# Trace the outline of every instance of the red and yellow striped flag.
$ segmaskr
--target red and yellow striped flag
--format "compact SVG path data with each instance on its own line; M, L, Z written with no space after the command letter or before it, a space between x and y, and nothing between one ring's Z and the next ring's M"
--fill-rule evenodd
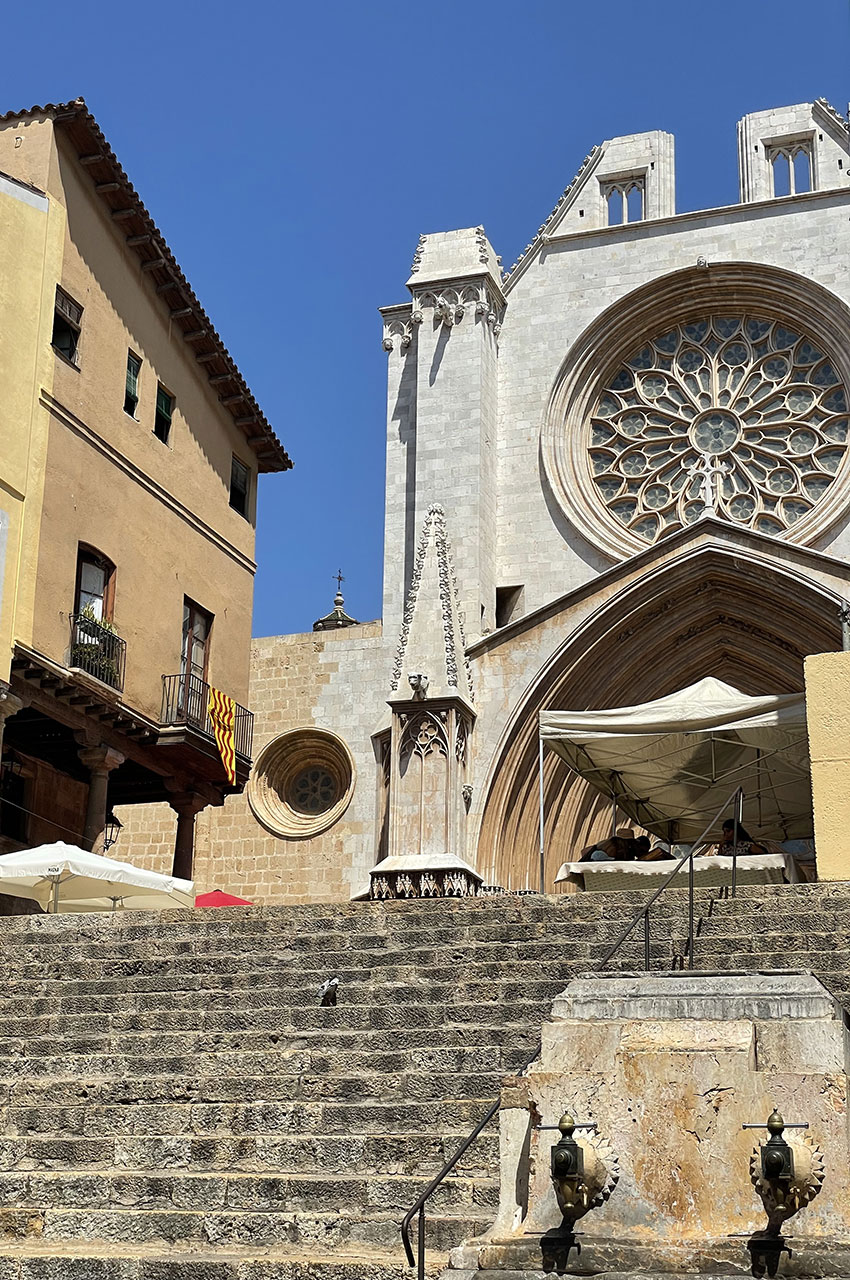
M209 692L208 709L220 755L229 783L236 785L234 728L235 720L235 702L230 696L210 686Z

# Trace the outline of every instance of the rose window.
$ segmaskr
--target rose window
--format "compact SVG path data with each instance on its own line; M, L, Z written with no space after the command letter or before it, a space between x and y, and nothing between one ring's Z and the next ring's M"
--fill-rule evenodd
M609 511L628 529L648 543L711 512L769 535L781 535L813 509L833 483L849 443L847 395L832 361L819 345L798 329L754 316L731 315L700 319L665 332L639 348L612 377L598 399L591 419L589 457L594 485Z
M304 770L292 780L289 801L295 809L306 814L317 814L327 811L335 804L339 796L339 788L337 782L328 770L319 766L314 766Z

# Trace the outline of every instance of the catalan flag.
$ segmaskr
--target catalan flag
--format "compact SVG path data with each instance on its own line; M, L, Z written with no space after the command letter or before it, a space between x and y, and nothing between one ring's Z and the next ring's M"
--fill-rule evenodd
M208 710L222 762L229 782L234 786L236 781L234 729L235 719L235 702L231 697L217 689L210 687L209 691Z

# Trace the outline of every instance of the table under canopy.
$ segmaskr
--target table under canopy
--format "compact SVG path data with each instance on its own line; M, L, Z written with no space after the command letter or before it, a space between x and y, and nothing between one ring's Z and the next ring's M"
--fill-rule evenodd
M712 818L739 786L744 791L743 824L754 834L781 840L810 838L813 833L809 754L804 694L750 696L714 677L707 677L681 691L637 706L585 711L541 711L540 739L635 823L665 840L684 842L698 840Z

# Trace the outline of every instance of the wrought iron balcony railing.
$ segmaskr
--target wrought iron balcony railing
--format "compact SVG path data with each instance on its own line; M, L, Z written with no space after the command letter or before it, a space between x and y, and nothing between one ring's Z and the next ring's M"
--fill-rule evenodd
M194 676L180 674L163 676L163 686L162 723L168 725L187 724L214 739L214 731L209 712L209 684ZM234 723L234 745L236 753L250 760L253 734L253 713L236 703Z
M110 628L89 614L71 615L71 639L69 661L70 667L79 669L109 685L120 692L123 688L125 670L126 642Z

